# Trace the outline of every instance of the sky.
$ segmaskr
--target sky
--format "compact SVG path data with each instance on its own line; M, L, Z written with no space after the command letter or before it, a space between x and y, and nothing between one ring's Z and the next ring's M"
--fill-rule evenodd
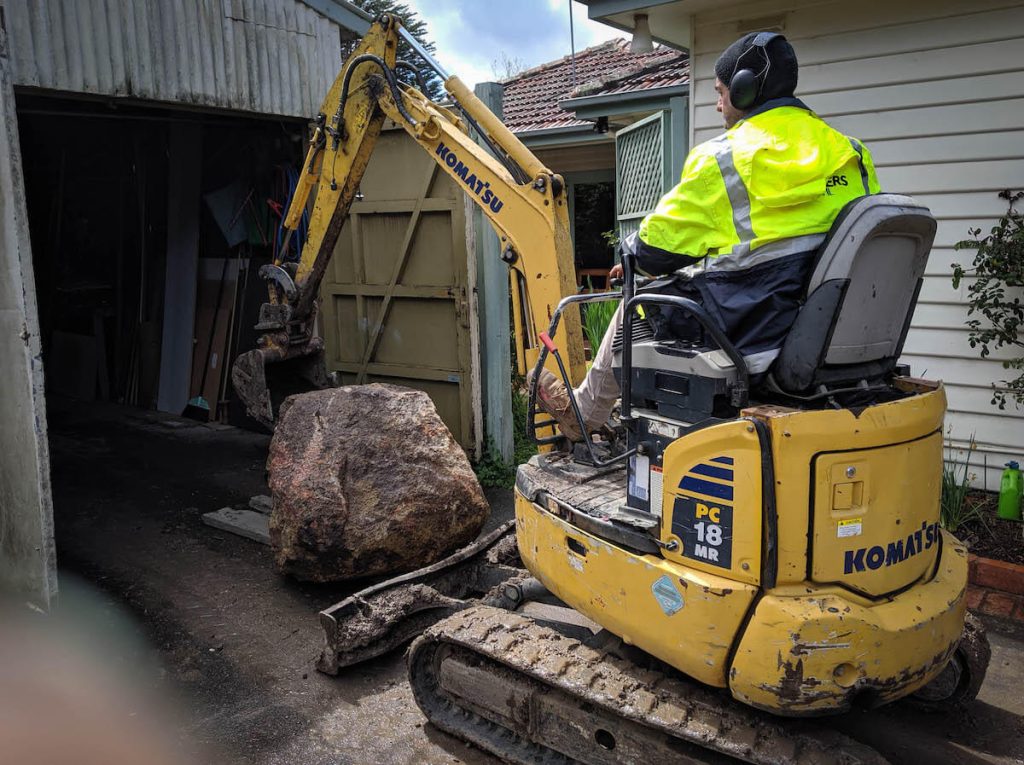
M515 0L511 2L498 2L494 0L404 0L428 26L428 36L437 46L436 57L441 64L471 87L479 82L499 80L491 65L504 54L509 58L521 60L527 68L560 58L570 53L569 0ZM625 35L622 31L588 20L586 5L572 1L572 12L576 51Z

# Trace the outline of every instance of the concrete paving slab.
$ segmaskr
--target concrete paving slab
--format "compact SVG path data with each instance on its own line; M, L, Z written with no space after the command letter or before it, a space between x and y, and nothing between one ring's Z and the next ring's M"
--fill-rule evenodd
M272 498L268 495L255 495L249 499L248 505L250 509L268 516L272 510Z
M226 507L212 512L204 513L201 518L206 525L229 532L265 545L270 545L269 524L269 517L265 514L250 510Z

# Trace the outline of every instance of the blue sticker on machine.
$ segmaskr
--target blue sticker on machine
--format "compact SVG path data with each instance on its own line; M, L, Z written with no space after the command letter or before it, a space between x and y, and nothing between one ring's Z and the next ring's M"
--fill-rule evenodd
M683 597L667 575L663 575L653 583L651 587L653 595L666 615L671 616L683 608L684 602Z
M723 455L712 458L709 462L697 464L684 474L679 486L681 493L673 502L672 531L682 542L681 556L727 569L731 567L732 538L733 532L734 470L734 458Z

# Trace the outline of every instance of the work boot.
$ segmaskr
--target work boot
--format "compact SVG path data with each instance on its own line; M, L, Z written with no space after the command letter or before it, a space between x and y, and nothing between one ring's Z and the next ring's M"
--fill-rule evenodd
M553 417L559 427L563 436L574 442L582 441L583 437L577 420L573 411L568 392L564 382L547 369L542 368L537 389L537 400L540 408ZM532 385L534 371L530 370L527 377L527 384Z

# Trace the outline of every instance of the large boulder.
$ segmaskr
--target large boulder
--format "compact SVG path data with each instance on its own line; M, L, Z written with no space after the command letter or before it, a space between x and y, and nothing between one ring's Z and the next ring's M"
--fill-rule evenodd
M426 393L393 385L372 384L329 389L293 396L283 403L270 448L268 468L272 502L270 537L279 570L302 580L325 582L408 571L433 563L476 538L489 513L489 506L467 458L436 412Z

